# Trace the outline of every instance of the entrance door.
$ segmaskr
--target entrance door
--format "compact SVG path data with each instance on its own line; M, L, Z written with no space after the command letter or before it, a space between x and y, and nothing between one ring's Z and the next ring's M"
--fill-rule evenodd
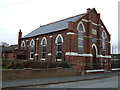
M94 45L92 49L93 61L93 69L96 69L96 65L97 67L96 62L97 64L96 57L96 50Z

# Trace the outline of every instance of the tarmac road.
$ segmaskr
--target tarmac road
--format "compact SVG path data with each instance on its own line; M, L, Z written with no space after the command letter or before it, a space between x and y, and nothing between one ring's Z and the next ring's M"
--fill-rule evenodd
M33 86L25 87L28 88L118 88L118 76L111 76L113 77L105 78L98 79L88 80L83 81L71 82L65 83L55 84L43 85Z

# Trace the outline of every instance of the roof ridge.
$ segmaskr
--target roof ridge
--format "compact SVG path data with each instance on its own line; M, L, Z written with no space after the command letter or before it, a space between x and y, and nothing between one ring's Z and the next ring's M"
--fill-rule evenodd
M77 16L84 15L86 13L81 13L83 14L80 14L73 16L63 19L53 22L40 26L41 27L42 27L55 23L66 20Z

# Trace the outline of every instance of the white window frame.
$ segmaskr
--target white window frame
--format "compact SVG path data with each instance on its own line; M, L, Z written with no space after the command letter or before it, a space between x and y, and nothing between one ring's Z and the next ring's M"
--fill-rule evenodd
M55 43L57 44L58 37L61 37L62 43L64 42L63 38L61 34L58 34L56 38Z
M55 43L57 44L56 51L57 49L56 53L56 57L58 54L58 45L62 45L63 41L64 43L63 38L61 34L57 34L59 35L56 37ZM57 43L59 36L61 39L62 43L60 44ZM61 59L57 59L54 61L62 61L62 56ZM62 51L61 52L62 54Z
M30 43L30 46L33 47L35 46L35 42L33 38ZM33 41L33 46L32 44Z
M98 49L95 43L92 44L92 50L94 46L95 47L96 53L96 58L98 55Z
M34 48L35 46L35 42L33 38L30 42L30 56L30 60L33 60L34 56L34 51L31 51L31 48ZM33 58L31 58L31 53L33 53ZM32 44L33 42L33 46Z
M43 54L43 50L42 52L43 49L43 40L45 40L45 45L44 46L47 46L47 41L46 37L43 37L41 41L41 45L42 47L41 52L41 60L45 60L45 58L42 58L43 56L42 57ZM45 52L47 55L46 51ZM45 54L45 56L46 56L46 55Z
M79 41L78 42L78 50L80 46L81 47L83 48L83 53L77 53L80 54L84 54L84 36L85 28L83 23L81 22L79 22L77 26L78 33L79 35L79 32L83 33L83 38L79 38L78 36L78 40L81 40L83 41L83 46L79 45ZM82 25L83 31L79 31L79 26Z
M30 60L33 60L34 56L34 52L30 52ZM31 58L31 54L33 54L33 58Z
M25 48L25 41L22 41L21 46L21 48Z

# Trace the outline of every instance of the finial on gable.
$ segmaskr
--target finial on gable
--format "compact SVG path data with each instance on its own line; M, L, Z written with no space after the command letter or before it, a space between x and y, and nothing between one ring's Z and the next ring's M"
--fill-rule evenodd
M89 8L87 8L87 12L91 11L91 9Z
M21 32L21 28L20 31L18 32Z

